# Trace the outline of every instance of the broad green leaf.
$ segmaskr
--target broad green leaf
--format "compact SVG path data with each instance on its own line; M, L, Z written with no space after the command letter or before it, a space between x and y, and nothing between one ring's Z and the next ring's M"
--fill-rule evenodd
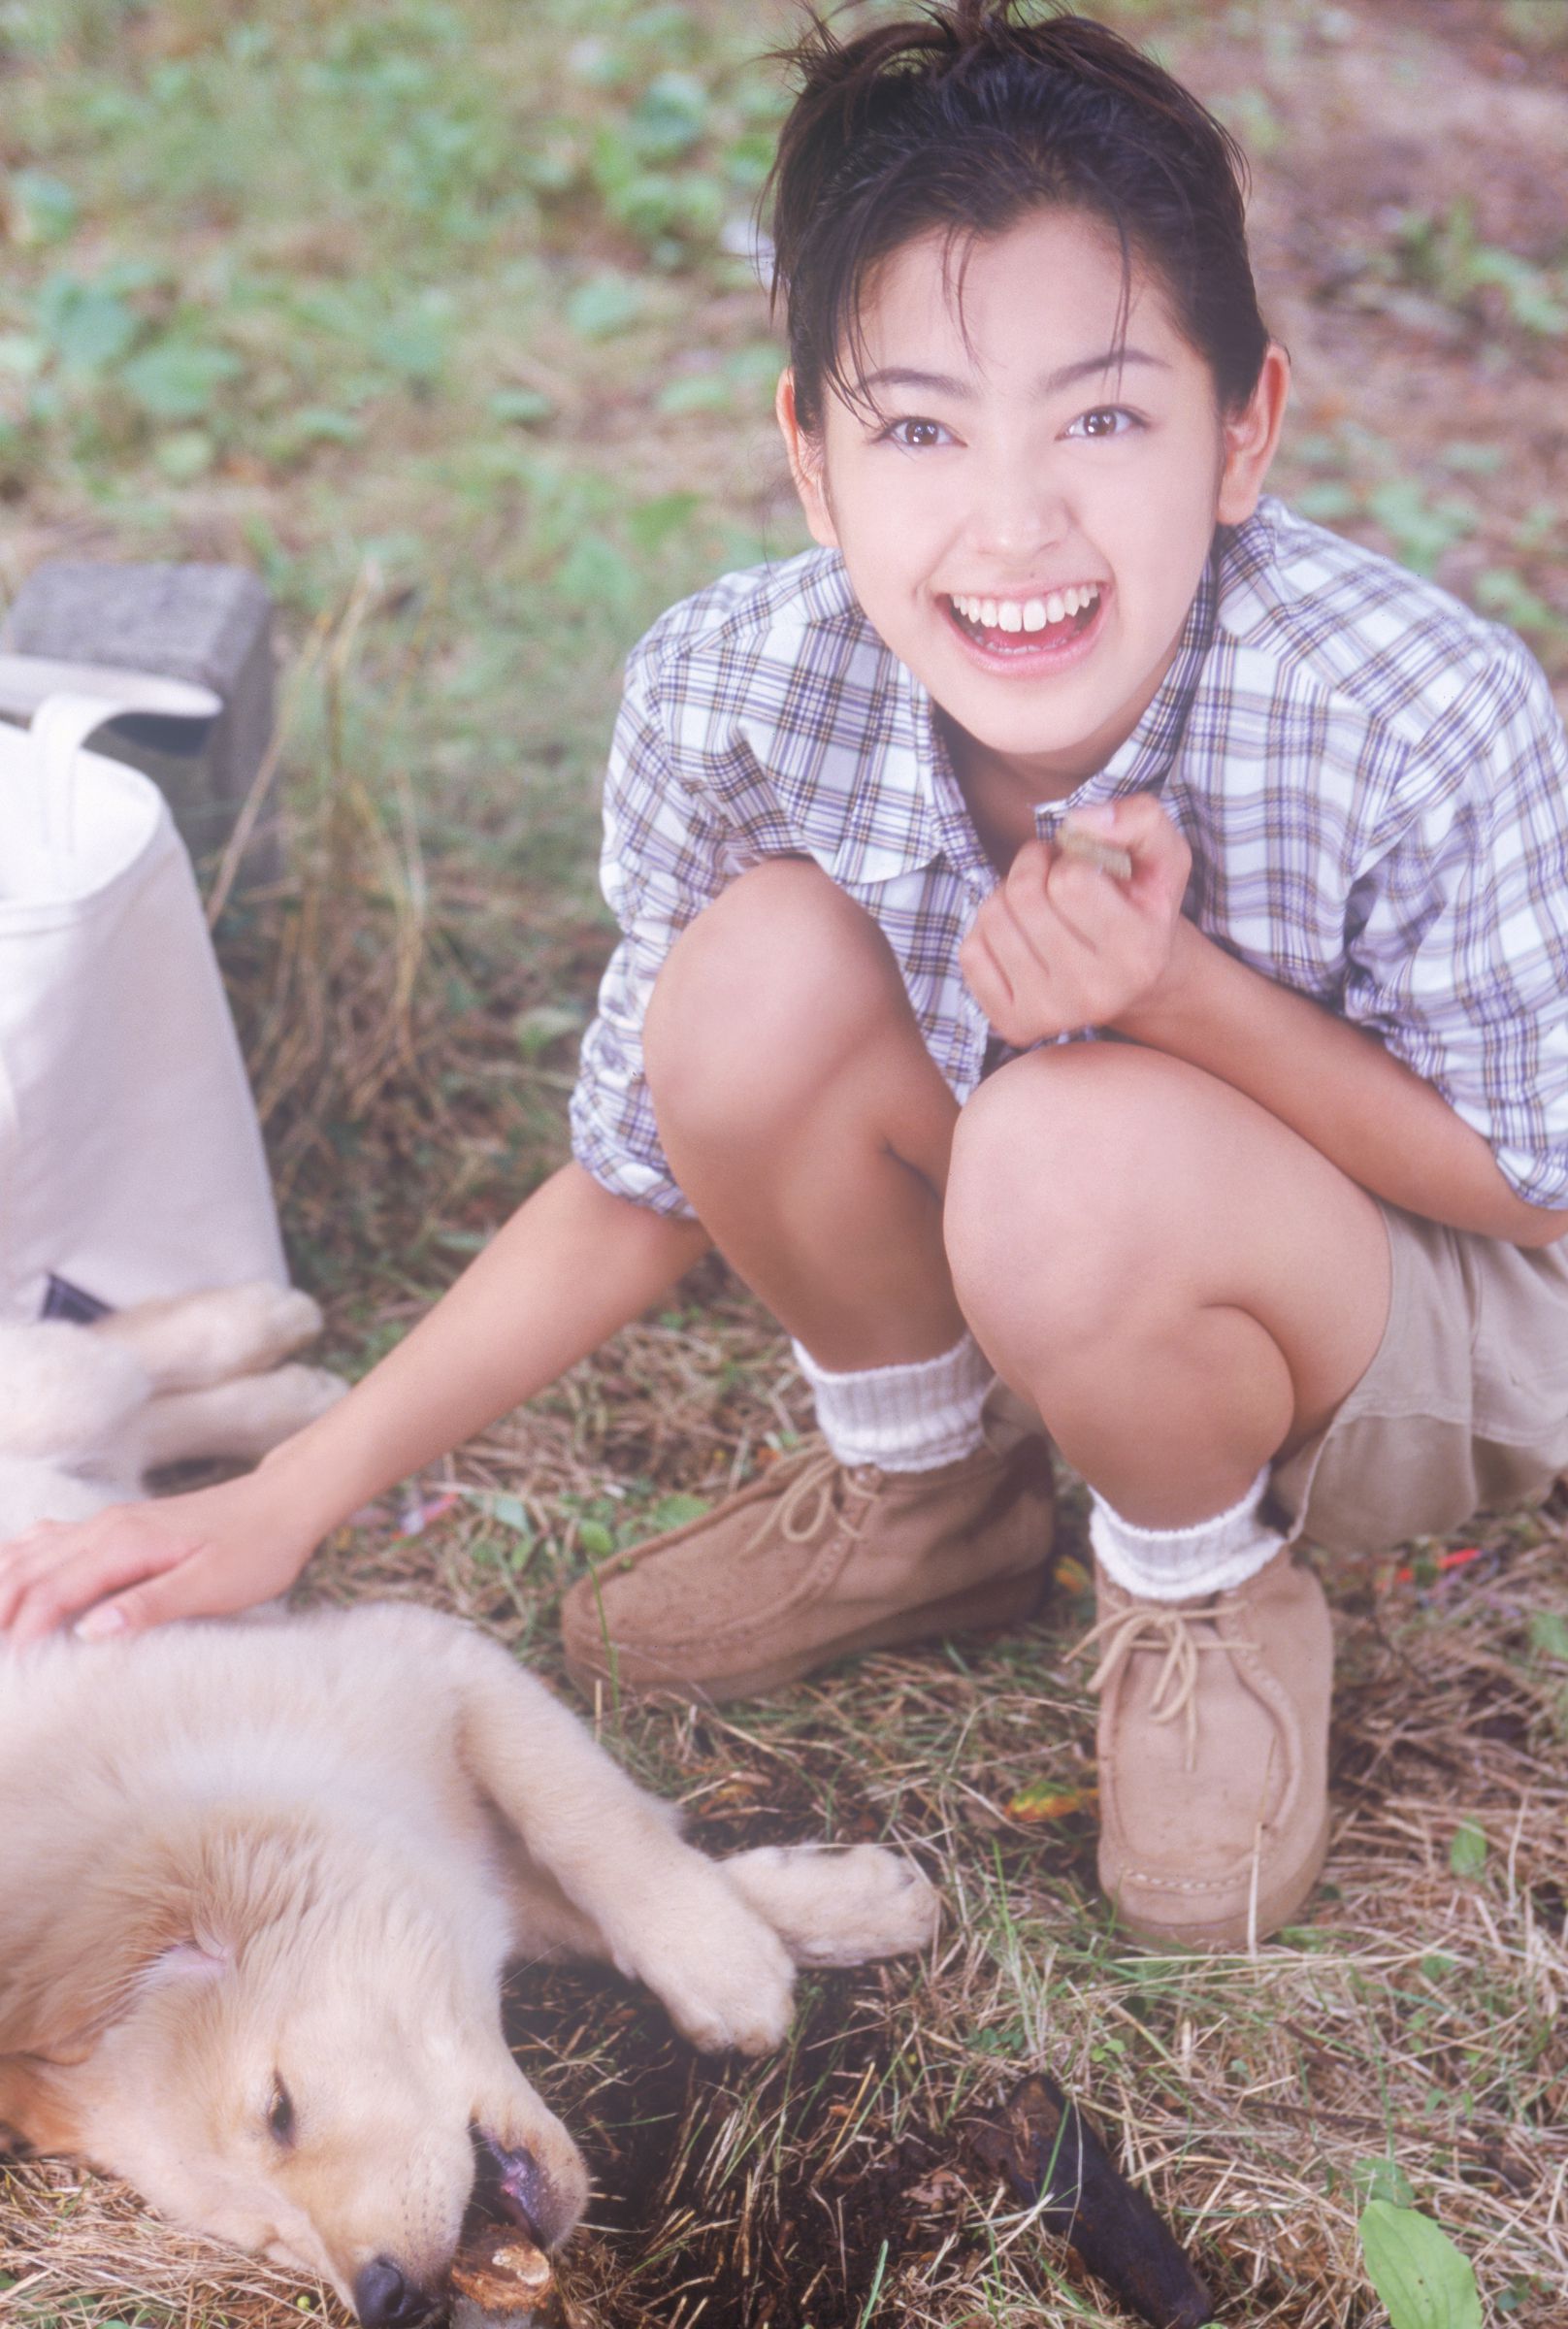
M555 408L550 399L540 391L524 386L502 389L491 396L488 409L494 418L510 425L533 426L546 422L554 416Z
M629 133L638 152L652 160L669 160L682 154L702 138L708 121L708 97L701 82L690 75L668 71L654 79L632 114Z
M643 551L656 552L687 527L696 511L702 507L703 498L700 493L688 490L677 490L638 503L628 515L628 531L636 546Z
M531 1535L532 1531L525 1505L517 1495L504 1493L496 1496L491 1505L491 1515L497 1524L520 1534Z
M1355 514L1360 507L1357 495L1343 483L1331 478L1308 482L1292 497L1294 505L1303 514L1321 523L1329 524Z
M0 333L0 371L28 379L38 373L46 359L47 351L43 341L33 335L15 332Z
M1363 2158L1355 2162L1351 2170L1351 2182L1365 2202L1380 2200L1400 2208L1413 2208L1416 2195L1403 2171L1393 2159L1384 2156Z
M641 312L642 299L638 287L627 278L607 269L590 278L576 287L566 302L566 317L571 329L580 337L591 340L611 337L628 329Z
M1471 590L1477 607L1519 630L1548 630L1559 619L1552 608L1513 569L1494 567L1482 570L1476 576Z
M81 209L72 187L46 173L22 168L12 175L9 190L13 209L13 239L24 245L48 244L66 239L78 223Z
M706 375L681 376L668 382L660 391L656 401L660 414L678 416L685 413L723 410L730 403L731 385L726 377L711 373Z
M188 427L175 430L160 439L155 447L154 456L160 470L173 483L181 484L190 482L210 469L215 456L216 448L212 438L203 429Z
M308 407L293 414L288 432L294 443L303 445L312 443L357 443L364 436L364 424L356 415L328 407Z
M413 312L392 320L376 333L372 343L374 354L395 374L414 388L429 388L439 380L446 365L450 344L450 330L442 318L428 312Z
M97 283L86 283L71 277L53 276L42 286L37 303L37 322L41 334L65 367L89 372L115 363L127 353L140 329L137 316L117 291Z
M1473 2267L1438 2224L1416 2211L1373 2198L1362 2214L1358 2227L1363 2258L1369 2278L1389 2314L1390 2329L1483 2329L1483 2315Z
M135 402L153 418L178 421L197 420L209 412L219 389L243 370L240 359L226 348L169 340L152 345L132 356L119 371L120 383Z
M1487 1855L1487 1841L1484 1830L1473 1821L1464 1821L1456 1829L1451 1843L1450 1861L1452 1873L1462 1878L1471 1878L1481 1875Z
M602 608L614 616L622 615L634 600L638 584L637 572L624 555L600 535L588 533L578 541L557 570L555 584L559 598L571 607Z

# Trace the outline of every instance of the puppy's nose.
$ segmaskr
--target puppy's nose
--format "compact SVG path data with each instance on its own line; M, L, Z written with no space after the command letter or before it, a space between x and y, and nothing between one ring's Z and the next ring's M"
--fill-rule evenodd
M436 2306L432 2294L408 2280L393 2259L379 2255L363 2268L354 2280L354 2303L363 2329L412 2329L412 2325L425 2319Z

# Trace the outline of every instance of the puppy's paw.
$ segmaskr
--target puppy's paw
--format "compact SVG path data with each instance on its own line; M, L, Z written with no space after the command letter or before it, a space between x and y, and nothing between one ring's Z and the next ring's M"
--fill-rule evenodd
M277 1411L279 1421L285 1423L289 1432L319 1417L345 1396L350 1387L345 1380L327 1369L292 1362L273 1370L264 1380L271 1387L278 1404Z
M209 1289L183 1297L137 1306L98 1321L92 1332L129 1345L143 1362L160 1393L200 1389L272 1368L320 1332L323 1318L310 1296L264 1280L233 1286Z
M870 1844L843 1849L809 1845L764 1848L733 1856L720 1864L725 1877L775 1929L799 1965L849 1965L924 1949L935 1937L940 1912L939 1895L916 1864L898 1853Z
M652 1987L681 2033L702 2051L761 2055L779 2046L787 2030L793 2006L794 1962L776 1932L716 1877L714 1886L665 1908L642 1932L623 1968Z
M255 1373L268 1370L320 1334L323 1323L321 1310L312 1297L299 1290L260 1281L214 1291L204 1298L211 1306L207 1322L214 1361L221 1355L224 1373Z

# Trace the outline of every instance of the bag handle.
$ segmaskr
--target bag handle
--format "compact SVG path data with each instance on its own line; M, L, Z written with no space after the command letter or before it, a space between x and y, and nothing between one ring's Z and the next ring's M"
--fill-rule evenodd
M41 843L59 868L75 851L76 771L80 749L100 727L127 713L150 713L168 717L210 721L222 713L222 699L204 686L141 672L0 655L0 707L31 708L31 780L34 817Z

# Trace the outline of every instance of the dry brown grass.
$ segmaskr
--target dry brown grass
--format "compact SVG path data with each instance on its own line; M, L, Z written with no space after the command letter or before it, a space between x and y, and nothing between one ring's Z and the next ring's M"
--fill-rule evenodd
M1382 2319L1359 2267L1355 2219L1375 2162L1391 2159L1524 2329L1555 2329L1568 2278L1568 2058L1559 2018L1568 1972L1568 1667L1531 1643L1530 1619L1561 1611L1568 1553L1552 1514L1497 1523L1473 1538L1484 1558L1424 1584L1381 1570L1330 1576L1342 1634L1333 1856L1311 1920L1251 1957L1151 1958L1117 1943L1094 1893L1093 1821L1086 1813L1029 1827L1007 1811L1024 1784L1084 1785L1093 1725L1071 1648L1085 1618L1072 1571L1043 1621L1005 1639L864 1662L768 1703L709 1716L599 1706L609 1748L686 1805L693 1831L710 1849L806 1835L895 1837L918 1853L943 1885L949 1919L933 1963L807 1980L798 2027L781 2056L759 2066L702 2063L671 2037L652 2003L594 1971L560 1970L518 1989L511 2023L529 2070L585 2141L602 2193L568 2270L586 2329L804 2328L866 2322L1047 2324L1122 2319L1062 2248L1008 2209L966 2147L964 2129L1026 2065L1044 2064L1089 2107L1211 2278L1224 2319L1257 2329L1342 2329ZM315 1589L338 1599L404 1592L462 1611L552 1667L551 1608L596 1521L633 1536L670 1488L723 1490L741 1447L763 1456L801 1416L801 1396L769 1323L708 1263L691 1309L642 1324L420 1489L468 1492L415 1536L390 1504L328 1549ZM264 2329L332 2307L280 2275L167 2235L120 2193L66 2165L17 2166L0 2189L8 2310L26 2321L188 2320ZM1461 1821L1486 1838L1480 1873L1456 1878L1449 1854ZM1070 1485L1060 1542L1068 1563L1082 1542ZM496 1493L518 1496L533 1534L496 1517Z

